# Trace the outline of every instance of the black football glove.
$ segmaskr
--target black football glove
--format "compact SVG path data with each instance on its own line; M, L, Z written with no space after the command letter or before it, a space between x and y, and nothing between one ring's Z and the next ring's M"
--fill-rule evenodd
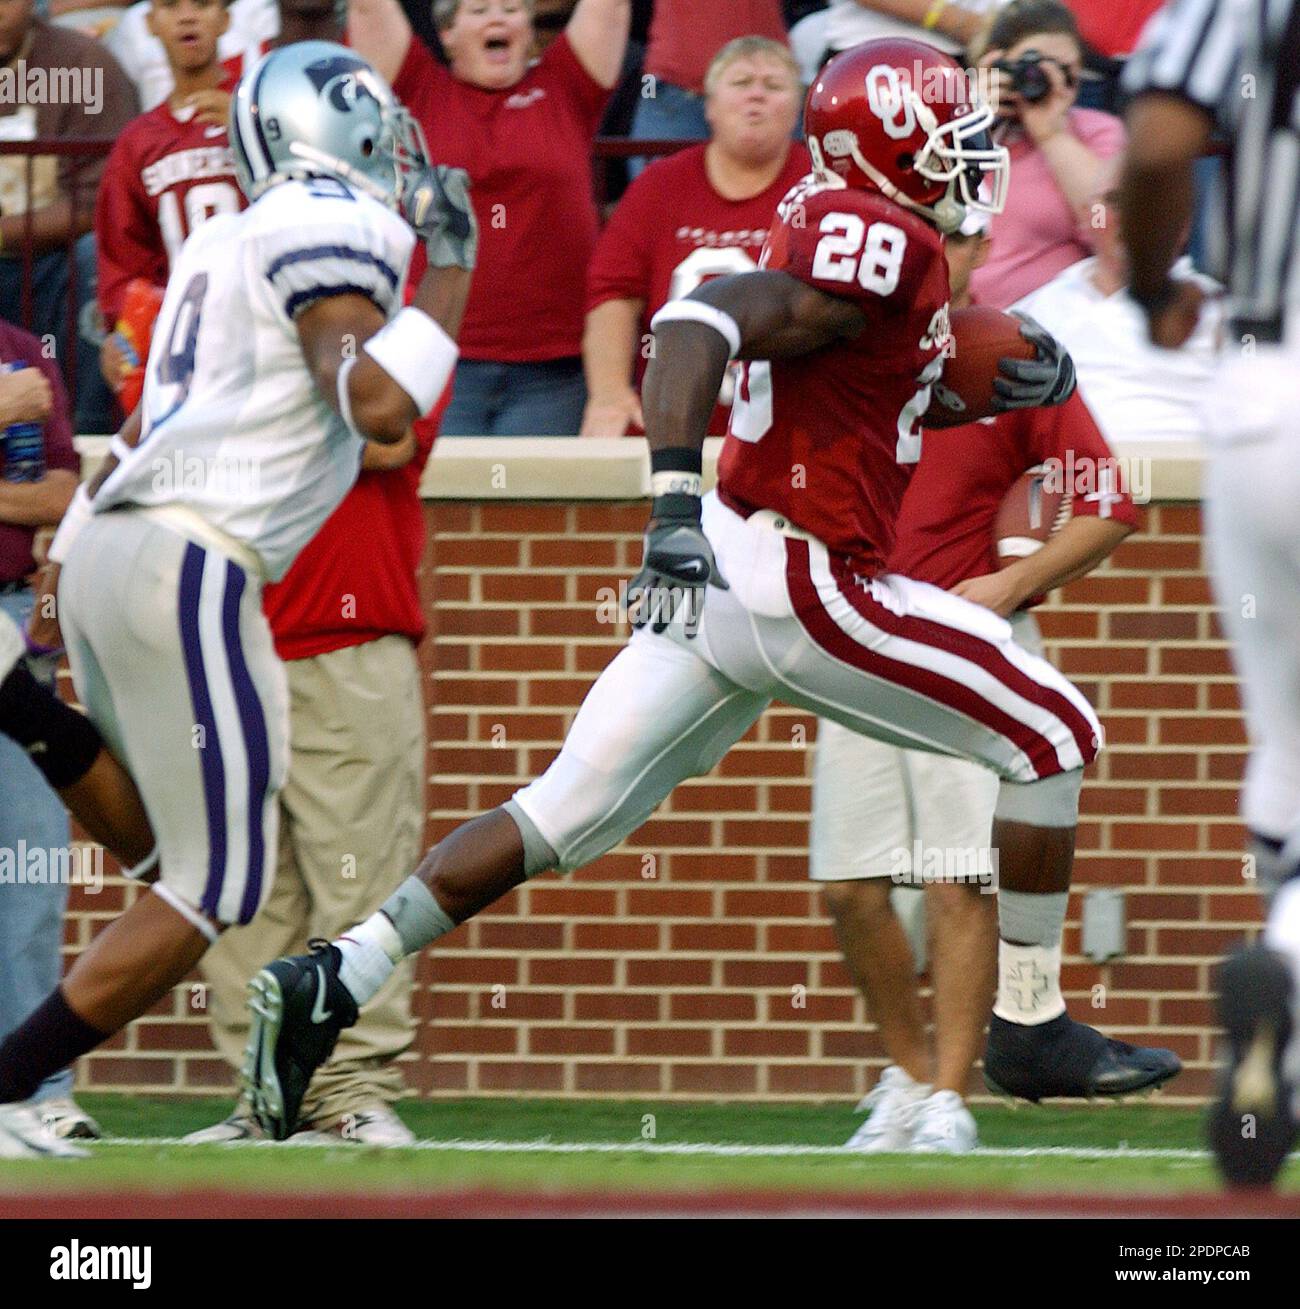
M629 614L634 629L648 625L661 634L679 614L684 622L686 636L693 638L698 632L706 588L711 584L725 590L730 587L718 570L712 548L702 530L700 500L693 494L673 493L657 496L652 505L652 516L645 535L642 568L628 585L627 600Z
M994 411L999 413L1014 410L1059 405L1069 399L1076 387L1075 371L1072 359L1065 347L1033 319L1023 314L1015 314L1022 322L1021 335L1036 348L1036 358L1032 360L1003 359L999 361L999 373L994 382Z
M470 181L465 170L444 165L430 165L402 195L402 213L408 223L425 242L429 264L434 267L459 267L472 272L476 263L479 235L477 222L470 196Z

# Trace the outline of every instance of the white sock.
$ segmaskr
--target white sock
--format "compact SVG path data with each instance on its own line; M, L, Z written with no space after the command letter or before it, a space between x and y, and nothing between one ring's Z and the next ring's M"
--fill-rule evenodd
M1066 1006L1061 994L1059 981L1061 953L1060 946L1018 945L1000 939L998 966L998 991L993 1013L1009 1022L1030 1026L1043 1024L1065 1012Z
M1269 911L1263 940L1267 946L1285 956L1294 969L1300 974L1300 876L1283 883L1273 899Z
M403 957L402 943L396 929L384 913L377 911L369 918L334 941L343 958L338 976L360 1007L369 1001L385 983Z

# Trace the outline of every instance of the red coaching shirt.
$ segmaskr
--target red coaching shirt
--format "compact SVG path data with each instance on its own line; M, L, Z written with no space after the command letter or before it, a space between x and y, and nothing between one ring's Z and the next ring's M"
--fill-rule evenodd
M629 188L612 215L596 247L588 279L587 311L615 299L640 300L646 305L641 329L647 332L650 319L669 300L682 298L711 277L754 270L781 198L809 171L810 159L803 145L793 145L783 170L769 187L751 199L732 201L720 195L709 180L705 162L707 145L698 145L651 164ZM718 406L709 432L724 434L730 409ZM638 381L645 361L638 356Z
M895 542L888 559L888 570L950 590L962 581L998 570L993 534L996 515L1009 488L1026 469L1051 461L1063 472L1062 487L1074 486L1073 515L1107 517L1137 528L1140 515L1123 485L1113 454L1078 392L1062 406L1009 412L995 419L924 434L924 453L905 496L897 521Z
M784 200L764 254L764 267L782 270L826 294L851 300L865 316L866 326L858 335L799 358L745 364L719 466L719 497L740 512L769 508L816 537L863 575L880 572L893 541L895 518L922 444L918 418L929 407L931 384L942 368L942 352L950 335L948 271L940 233L919 216L877 194L822 185L810 178Z
M95 219L98 265L98 301L106 323L116 324L127 284L137 276L160 286L166 283L171 262L190 232L209 216L241 210L245 202L237 182L225 126L198 124L190 115L176 116L166 100L132 121L121 134L108 157L98 194ZM229 60L222 89L232 91L240 76Z
M459 339L461 358L513 362L553 360L581 354L586 276L598 229L590 160L594 135L610 93L586 72L562 33L511 89L490 92L458 80L413 36L393 89L423 126L434 159L468 170L480 234L478 265ZM424 271L423 243L417 245L409 277L415 285Z
M287 660L307 658L391 635L403 635L418 644L427 629L416 577L425 544L425 525L418 487L448 399L448 392L432 414L414 424L418 452L408 464L397 470L362 472L356 484L296 559L285 578L264 588L263 605L280 658Z

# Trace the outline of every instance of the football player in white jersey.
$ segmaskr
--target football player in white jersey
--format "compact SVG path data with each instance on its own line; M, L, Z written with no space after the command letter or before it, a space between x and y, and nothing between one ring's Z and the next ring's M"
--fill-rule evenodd
M77 689L93 721L138 784L156 839L157 881L79 959L63 983L0 1047L0 1107L25 1100L42 1078L93 1047L147 1009L187 974L224 926L248 922L268 894L276 862L278 806L288 760L286 680L261 608L261 582L277 580L353 485L366 441L397 443L415 418L431 410L450 378L478 240L464 173L430 165L421 131L368 63L340 45L305 41L270 52L242 81L232 103L230 137L249 208L197 228L175 261L154 335L140 415L113 441L106 467L70 511L51 555L60 563L59 615ZM427 242L429 266L409 307L402 308L404 278L417 235Z

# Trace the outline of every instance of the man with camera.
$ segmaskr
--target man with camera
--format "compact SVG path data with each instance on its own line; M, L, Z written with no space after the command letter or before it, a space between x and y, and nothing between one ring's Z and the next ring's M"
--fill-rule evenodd
M1086 213L1103 163L1123 150L1126 136L1121 121L1107 113L1075 107L1083 70L1083 45L1074 14L1059 0L1017 0L998 14L990 29L985 52L979 60L980 78L1000 118L997 134L1010 153L1012 178L1006 210L993 220L991 257L973 280L974 301L1004 309L1047 282L1072 264L1095 253L1095 235Z

